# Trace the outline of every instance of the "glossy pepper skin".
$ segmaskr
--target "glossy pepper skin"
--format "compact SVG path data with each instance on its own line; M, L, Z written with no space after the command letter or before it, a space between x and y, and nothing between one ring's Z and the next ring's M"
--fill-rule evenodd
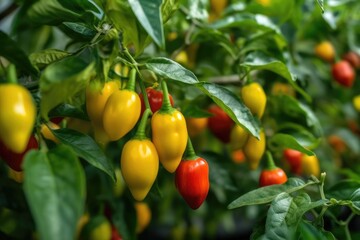
M192 209L196 209L200 207L206 198L210 187L209 180L209 167L207 162L202 157L198 157L193 160L182 160L179 166L176 171L175 176L175 184L177 189L186 202Z
M285 183L288 179L286 173L280 168L276 166L273 160L271 153L268 150L266 153L267 161L267 165L265 169L263 169L260 175L259 179L259 183L260 187L268 186L276 184L281 184Z
M241 93L242 99L244 103L249 109L253 115L257 116L260 120L263 115L265 110L267 99L266 95L262 87L259 83L255 82L253 82L247 85L246 85L241 89Z
M336 82L345 87L349 87L348 88L352 87L353 83L355 79L355 72L349 62L345 61L346 60L342 60L332 65L332 75Z
M180 163L187 144L188 134L187 130L186 121L182 113L176 109L172 108L170 104L169 98L165 98L162 106L160 110L156 112L152 117L151 121L152 133L152 140L157 150L159 157L160 162L167 171L171 173L175 172L176 169ZM166 82L162 81L162 85L163 91L166 97L168 92Z
M224 143L229 143L230 141L230 136L232 128L234 124L233 120L226 114L226 112L216 105L213 105L209 107L208 111L214 115L214 116L208 118L208 127L210 131L214 134L214 136Z
M93 83L95 84L89 84L89 85L86 89L86 108L89 118L94 126L101 127L102 129L103 121L103 112L107 101L111 94L118 90L120 86L120 82L118 81L110 81L105 83L102 89L100 88L99 84Z
M0 118L0 138L7 147L12 151L19 154L23 152L26 148L30 138L35 122L36 112L36 108L32 97L30 93L27 89L20 85L9 83L4 84L0 84L0 107L1 111Z
M160 109L162 105L163 99L163 92L155 89L151 87L147 87L149 88L146 88L146 91L150 106L152 112L154 113ZM139 95L141 102L141 115L145 110L145 104L143 94L140 93ZM169 98L170 100L171 106L175 106L174 105L173 97L169 94Z
M118 90L112 93L108 99L105 106L103 114L103 126L105 131L109 137L109 139L113 141L118 140L127 134L131 130L133 129L139 119L140 115L141 107L141 103L138 94L133 91L135 84L136 70L132 69L130 73L130 79L127 88L122 90Z
M289 165L290 167L290 171L295 174L300 175L302 172L302 166L301 168L302 162L302 152L292 149L285 149L283 152L283 156L285 160Z
M121 158L121 170L123 177L133 196L136 201L141 201L145 198L154 182L158 174L159 162L158 154L154 145L149 139L140 140L136 139L132 139L126 143L122 151Z
M312 156L308 156L304 154L302 157L302 174L306 176L315 175L313 176L319 177L320 175L320 167L318 158L314 155Z
M257 139L253 136L249 136L249 137L243 148L244 153L245 157L248 162L249 168L252 170L256 170L265 151L266 143L266 138L263 129L260 133L260 140Z
M11 150L8 148L0 141L0 157L6 162L8 166L14 170L19 172L23 170L21 166L25 155L29 150L39 148L38 143L34 135L31 135L26 147L26 149L21 153L16 153Z
M159 158L154 144L146 137L145 132L148 116L151 110L147 109L142 117L140 124L134 137L125 144L122 151L120 163L121 165L121 172L125 181L129 188L135 200L141 201L145 198L154 182L157 176L159 167Z

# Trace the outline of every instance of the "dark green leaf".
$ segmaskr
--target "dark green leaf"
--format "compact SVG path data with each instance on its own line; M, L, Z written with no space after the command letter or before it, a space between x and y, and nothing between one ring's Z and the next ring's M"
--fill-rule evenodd
M90 136L84 134L71 129L62 128L55 130L51 130L57 138L63 143L71 147L78 156L84 159L89 163L95 167L105 172L115 181L115 176L114 169L109 159L107 158L102 150Z
M310 185L318 184L310 179L306 184L303 180L296 178L289 178L285 184L279 185L273 185L260 188L256 189L245 194L241 196L228 205L228 208L231 209L237 208L250 205L255 205L268 203L274 200L276 196L283 192L291 193L302 189Z
M18 69L30 74L36 75L38 72L33 66L24 52L19 48L17 43L11 39L8 35L1 31L0 32L0 47L0 56L4 57L15 65Z
M50 65L46 68L41 76L40 81L41 102L40 105L41 114L46 120L49 111L53 108L61 103L68 101L77 93L82 90L86 87L91 75L93 70L94 64L88 64L79 57L70 57L54 63Z
M86 24L81 23L69 22L63 22L59 27L62 31L70 37L74 39L86 41L93 39L97 32L93 29L89 28Z
M107 1L106 6L105 5L107 15L114 25L117 30L123 33L123 45L129 48L134 51L136 57L143 52L144 48L151 43L151 39L147 33L137 20L128 2L126 1Z
M65 51L60 50L56 49L47 49L39 52L35 52L31 54L30 54L29 58L32 64L40 69L52 63L62 59L70 55L72 55L71 54Z
M338 200L350 200L352 196L353 193L360 188L360 183L359 181L349 180L342 180L337 183L329 188L325 193L327 198L334 198Z
M358 215L360 214L360 186L358 189L354 191L350 197L351 203L352 201L351 206L350 204L352 210Z
M278 150L281 148L288 148L297 150L311 156L315 154L314 153L303 146L291 135L278 133L278 134L273 135L269 140L268 143L270 147L276 150Z
M309 95L295 83L296 79L296 77L291 73L286 65L282 62L276 59L267 56L261 52L253 52L249 54L248 54L245 59L246 60L239 65L246 68L250 71L253 70L268 70L273 72L281 76L287 80L292 86L298 92L308 101L312 100L311 99Z
M89 120L88 116L85 112L78 108L72 105L68 104L61 104L51 110L48 115L50 117L48 118L57 117L71 117L80 119L85 120Z
M52 240L74 239L78 220L83 215L85 199L85 176L81 164L73 151L68 147L64 145L58 145L56 148L52 149L46 154L45 152L32 150L26 156L24 162L24 172L25 176L24 187L24 191L37 227L37 230L41 239L54 239Z
M177 81L187 84L197 84L198 80L194 74L176 62L170 59L162 57L155 57L157 58L152 58L148 59L145 63L146 68L147 68L153 71L160 76Z
M203 83L198 84L198 87L228 114L232 119L235 123L240 125L246 129L254 136L259 139L260 126L259 123L252 115L250 111L244 104L237 95L236 95L229 90L216 84L208 83L203 82Z
M260 2L253 1L247 6L245 11L255 13L263 14L270 17L279 19L282 23L288 19L292 16L295 4L295 1L293 0L284 1L280 0L271 0L271 2L265 6L259 3Z
M336 239L331 232L326 231L318 227L313 226L311 223L305 220L302 220L299 225L298 229L299 237L300 240L334 240Z
M165 41L163 28L162 19L160 8L163 0L155 0L151 1L143 0L129 0L129 3L136 17L143 27L152 38L158 46L164 49L165 47Z

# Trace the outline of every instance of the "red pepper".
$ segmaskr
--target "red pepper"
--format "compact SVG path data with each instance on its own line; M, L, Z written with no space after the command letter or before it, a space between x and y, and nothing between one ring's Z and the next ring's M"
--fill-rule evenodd
M260 175L259 182L260 186L262 187L277 184L282 184L286 182L287 180L287 176L285 172L280 168L275 165L272 157L270 153L271 152L266 152L267 156L267 168L262 171Z
M344 60L342 60L332 65L332 73L333 77L337 83L338 82L341 85L348 88L352 87L353 83L355 79L355 72L353 68L350 64L350 63Z
M220 107L216 105L213 105L207 110L214 115L208 119L208 126L210 130L215 136L216 137L224 143L229 143L230 141L230 136L232 128L234 124L233 120L227 115L225 111L223 111Z
M146 91L150 106L152 112L154 113L160 109L162 105L163 99L163 92L155 89L151 87L147 87L149 88L146 88ZM141 115L142 115L146 108L144 100L144 97L142 93L139 93L139 95L141 102ZM171 106L174 106L174 102L172 97L169 93L168 95L170 100Z
M290 171L295 174L300 175L302 171L301 165L302 159L302 153L299 151L292 149L285 149L283 153L283 156L286 161L289 165L290 167Z
M31 149L37 149L38 147L38 143L34 135L31 135L28 143L25 150L21 153L16 153L11 150L5 146L3 142L0 141L0 157L6 162L9 167L16 171L22 171L22 167L21 167L25 154Z
M202 158L195 155L190 139L189 138L187 146L187 153L185 159L182 160L176 171L175 176L175 185L179 192L186 202L192 209L196 209L200 207L206 198L208 193L210 184L209 181L209 168L208 164L205 159Z

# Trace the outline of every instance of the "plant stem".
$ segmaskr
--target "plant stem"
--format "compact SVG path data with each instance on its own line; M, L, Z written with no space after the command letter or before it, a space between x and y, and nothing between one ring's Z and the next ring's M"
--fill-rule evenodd
M16 84L18 83L17 80L16 68L14 64L10 64L8 67L7 72L7 81L10 83Z

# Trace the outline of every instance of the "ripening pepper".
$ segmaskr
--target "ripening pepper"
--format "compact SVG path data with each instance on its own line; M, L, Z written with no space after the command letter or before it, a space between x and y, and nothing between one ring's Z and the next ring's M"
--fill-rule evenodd
M244 128L239 125L235 125L232 129L231 131L230 138L230 146L232 150L237 150L242 149L246 142L247 142L249 135L249 133Z
M131 69L130 74L129 81L126 89L114 91L110 96L107 101L104 109L103 116L103 126L105 131L109 137L109 139L114 141L119 139L126 135L129 131L133 129L140 117L141 105L140 99L137 93L134 91L136 74L136 69Z
M144 113L142 117L141 122L134 137L125 144L122 151L121 158L121 170L123 177L131 192L133 196L137 201L141 201L145 198L154 182L157 176L159 167L159 158L155 146L145 135L145 130L148 116L150 112L150 109L147 109Z
M186 123L189 136L192 137L198 136L200 134L205 131L206 128L208 123L208 118L204 117L205 118L197 118L194 117L190 118L186 118Z
M156 147L159 157L160 162L168 172L173 173L176 169L180 163L181 159L186 147L188 135L186 124L186 120L181 112L171 107L169 98L165 97L162 106L160 110L156 112L152 117L151 121L152 133L152 140ZM168 92L166 82L162 81L162 86L164 94L166 96L168 96Z
M261 187L268 186L276 184L282 184L286 182L287 180L287 176L285 172L280 168L276 166L270 153L271 152L266 152L267 158L267 167L264 169L262 171L259 178L259 184Z
M136 231L138 234L144 231L146 227L150 224L152 216L152 214L151 210L149 206L146 202L136 202L134 206L136 213L137 222Z
M214 115L214 116L208 118L208 127L210 131L214 134L214 136L224 143L228 143L230 142L230 138L231 130L234 124L233 120L226 114L226 112L216 105L213 105L209 107L208 111Z
M187 148L187 153L185 157L180 164L176 170L175 177L175 184L177 189L186 202L192 209L196 209L200 207L206 198L210 187L209 180L209 168L208 164L205 159L200 157L196 156L193 148L189 138Z
M22 171L22 167L21 166L25 155L29 150L38 148L38 143L34 135L31 135L26 147L26 149L21 153L16 153L11 150L8 148L0 141L0 157L6 162L9 167L16 171Z
M318 158L314 155L313 156L309 156L304 154L302 157L302 174L306 176L315 175L313 176L319 177L320 175L320 169L319 162Z
M249 166L250 169L253 170L257 169L258 166L263 155L265 151L266 143L266 138L263 129L260 133L260 140L251 135L249 137L243 148L244 153L245 157L248 162Z
M7 83L5 84L0 84L0 107L1 111L0 118L0 140L4 143L7 148L16 153L22 153L26 148L30 138L35 123L36 109L33 99L29 91L24 87L20 85L11 83Z
M334 79L337 83L344 87L350 88L353 86L356 76L356 74L353 68L350 63L344 60L342 60L332 65L331 72Z
M299 175L302 173L302 166L301 168L302 162L302 157L303 153L299 151L292 149L285 149L283 152L283 157L286 162L289 166L292 173Z
M150 107L152 112L154 113L160 109L162 105L163 99L163 92L155 89L151 87L147 87L149 88L146 88L146 92ZM139 95L141 102L141 114L144 112L146 107L145 104L144 98L142 93L139 93ZM174 106L174 102L172 97L169 93L170 102L172 106Z
M263 115L265 110L267 99L266 95L262 87L259 83L255 82L251 82L253 83L248 84L243 87L242 86L241 93L242 99L244 103L249 109L253 115L257 116L260 120Z

